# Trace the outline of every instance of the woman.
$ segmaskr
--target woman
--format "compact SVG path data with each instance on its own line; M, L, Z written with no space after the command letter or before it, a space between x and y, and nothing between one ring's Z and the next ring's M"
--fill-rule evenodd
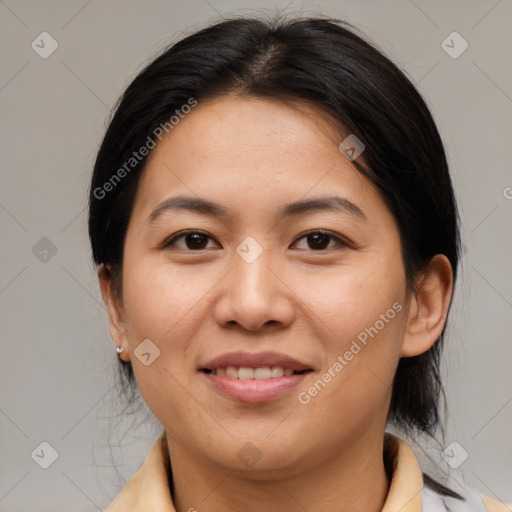
M128 87L109 126L97 158L90 193L90 240L113 339L123 367L164 429L139 472L130 480L107 511L339 511L500 510L501 505L469 489L459 492L423 475L409 445L384 430L389 421L408 435L434 435L440 422L439 401L442 392L439 361L459 259L458 215L442 142L426 104L398 67L340 22L316 19L265 22L253 19L237 19L216 24L178 42L146 67Z

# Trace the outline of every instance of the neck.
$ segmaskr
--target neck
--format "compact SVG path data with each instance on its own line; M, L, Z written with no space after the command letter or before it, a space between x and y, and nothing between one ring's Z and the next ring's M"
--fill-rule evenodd
M233 470L211 466L205 461L195 460L169 443L173 475L173 500L177 512L201 512L205 510L212 512L254 512L262 510L273 512L288 510L315 512L333 512L343 510L354 512L381 512L389 489L389 481L385 470L383 456L383 437L375 438L361 438L339 452L322 459L320 463L304 471L298 470L298 465L279 472L262 470L241 476Z

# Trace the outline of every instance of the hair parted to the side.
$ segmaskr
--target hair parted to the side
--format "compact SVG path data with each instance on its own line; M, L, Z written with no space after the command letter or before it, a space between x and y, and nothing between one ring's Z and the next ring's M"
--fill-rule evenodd
M451 263L455 285L460 251L459 218L443 144L431 114L424 100L404 73L377 49L359 36L349 24L338 20L313 18L268 20L241 18L221 22L188 36L169 48L149 64L131 83L120 100L97 155L90 191L89 232L94 263L107 265L118 293L122 296L122 266L124 241L137 187L146 159L138 161L108 193L97 193L152 135L155 129L193 99L197 101L232 94L252 95L286 101L306 101L320 108L344 127L347 133L355 134L365 145L364 162L354 161L354 166L374 184L398 222L408 288L413 292L416 281L433 255L444 254ZM400 360L393 384L389 418L397 427L409 434L417 432L433 436L441 425L440 403L445 404L439 367L446 327L436 342L425 354ZM427 478L426 482L445 494L457 495ZM122 371L130 378L134 378L129 362Z

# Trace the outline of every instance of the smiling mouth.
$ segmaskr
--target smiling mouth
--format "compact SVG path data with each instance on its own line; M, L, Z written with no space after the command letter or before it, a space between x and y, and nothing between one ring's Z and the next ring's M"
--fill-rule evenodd
M288 377L294 375L300 375L311 372L311 369L297 370L280 366L265 366L253 368L251 367L244 367L228 366L210 369L205 367L201 371L207 374L235 380L262 380L277 379L283 377Z

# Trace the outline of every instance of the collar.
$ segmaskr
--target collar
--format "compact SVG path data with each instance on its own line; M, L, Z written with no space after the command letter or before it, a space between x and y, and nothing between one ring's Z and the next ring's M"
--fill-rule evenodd
M164 433L154 443L139 471L130 479L105 512L175 512L168 483L169 471L169 458L166 438ZM422 498L423 478L421 470L413 451L406 442L392 434L386 432L384 440L384 452L387 465L392 473L390 487L382 512L422 512Z

